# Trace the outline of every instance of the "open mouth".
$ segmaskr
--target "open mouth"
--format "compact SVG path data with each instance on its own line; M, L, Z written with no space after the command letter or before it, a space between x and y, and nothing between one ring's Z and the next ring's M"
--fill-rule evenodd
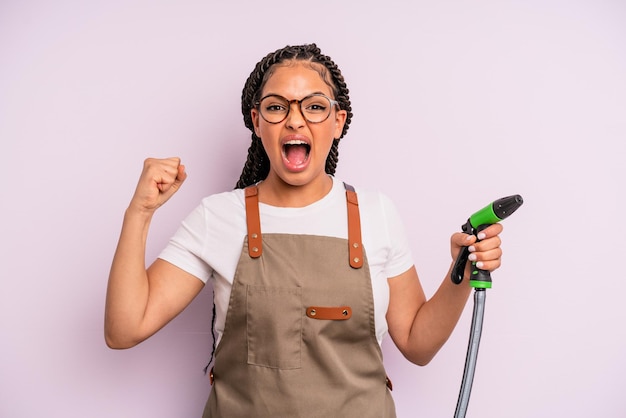
M291 165L295 167L302 166L308 159L311 147L307 142L300 140L289 140L283 144L283 155L286 161Z

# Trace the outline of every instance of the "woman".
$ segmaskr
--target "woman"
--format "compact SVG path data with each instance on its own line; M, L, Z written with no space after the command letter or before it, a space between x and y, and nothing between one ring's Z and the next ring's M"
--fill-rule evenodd
M339 142L346 132L352 116L347 86L337 66L313 44L280 49L261 60L246 82L241 98L245 125L252 131L252 144L236 190L207 197L189 216L156 261L146 270L144 263L146 239L151 217L180 187L187 177L179 158L147 159L135 193L125 214L121 235L109 278L105 327L107 344L113 348L130 348L155 333L185 308L210 278L214 287L216 346L213 372L213 388L205 409L204 417L316 417L320 416L395 417L395 410L379 347L387 331L405 358L419 365L427 364L450 336L470 293L470 286L456 286L446 277L433 297L427 301L413 264L407 240L392 203L382 194L346 185L334 178ZM451 255L454 260L462 247L470 246L470 259L489 272L500 266L500 224L484 229L479 242L472 236L454 232L451 238Z

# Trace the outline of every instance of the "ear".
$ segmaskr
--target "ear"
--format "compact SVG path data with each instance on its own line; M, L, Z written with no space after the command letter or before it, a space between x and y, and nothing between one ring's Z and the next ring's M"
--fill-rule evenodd
M259 124L259 118L260 116L258 111L256 108L252 108L251 111L251 117L254 128L254 129L256 136L261 137L260 133Z
M343 110L339 110L335 112L335 131L334 138L337 139L341 137L343 130L347 117L347 111Z

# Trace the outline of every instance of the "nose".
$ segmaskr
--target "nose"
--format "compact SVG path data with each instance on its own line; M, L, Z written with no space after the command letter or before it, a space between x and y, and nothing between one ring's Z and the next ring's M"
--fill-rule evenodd
M306 122L305 118L301 110L300 103L296 100L290 101L290 109L286 119L286 126L292 129L297 129L305 126Z

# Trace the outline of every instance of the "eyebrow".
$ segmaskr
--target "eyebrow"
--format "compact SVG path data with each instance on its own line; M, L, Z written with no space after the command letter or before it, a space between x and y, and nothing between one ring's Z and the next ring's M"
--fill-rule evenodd
M315 91L310 93L309 93L304 96L300 99L294 99L297 100L301 100L301 99L309 96L315 94L321 94L327 96L329 94L321 91ZM274 96L278 96L286 99L289 100L291 99L289 99L280 94L271 92L267 92L269 93L263 95L262 97ZM330 94L332 95L332 91ZM295 100L293 99L292 99L290 100Z

